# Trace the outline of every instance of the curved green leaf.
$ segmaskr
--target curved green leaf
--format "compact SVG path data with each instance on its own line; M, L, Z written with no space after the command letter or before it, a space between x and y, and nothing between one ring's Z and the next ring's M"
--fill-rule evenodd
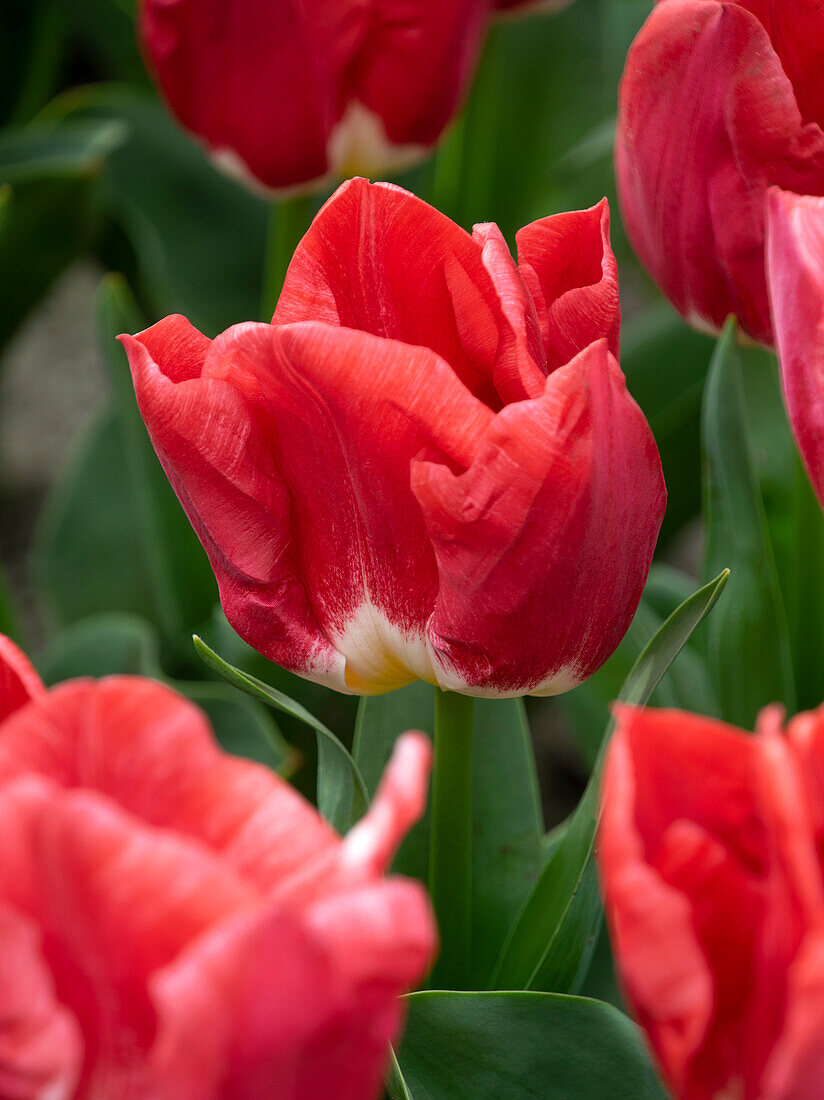
M409 1014L399 1057L404 1080L415 1100L665 1100L666 1094L650 1062L641 1033L627 1016L603 1002L548 993L461 993L427 992L408 996Z
M282 693L225 661L195 634L193 640L196 651L206 665L226 681L252 697L303 722L316 732L318 747L318 809L339 832L344 833L362 816L369 804L369 793L357 765L348 751L338 738L303 706Z

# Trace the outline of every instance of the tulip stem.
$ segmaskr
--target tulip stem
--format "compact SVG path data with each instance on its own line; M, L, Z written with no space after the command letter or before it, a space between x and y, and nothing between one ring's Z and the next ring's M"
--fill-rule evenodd
M284 283L286 272L295 249L308 228L317 209L317 197L311 195L300 195L273 203L270 210L268 232L265 251L261 305L263 321L270 321Z
M472 756L473 750L473 698L440 690L436 693L434 735L435 752L431 796L431 823L429 865L429 889L440 929L441 952L430 982L432 988L467 989L471 981L472 858L473 836L472 800L473 796Z

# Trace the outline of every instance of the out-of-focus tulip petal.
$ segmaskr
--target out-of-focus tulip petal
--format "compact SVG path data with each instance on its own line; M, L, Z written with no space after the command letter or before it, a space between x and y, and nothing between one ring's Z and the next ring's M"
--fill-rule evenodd
M608 203L606 199L589 210L562 213L538 220L520 229L516 235L519 266L537 309L549 372L568 362L592 343L605 338L611 352L617 359L619 348L620 311L617 264L611 248L609 232L610 219Z
M740 6L752 12L766 29L784 70L793 86L796 99L804 121L824 124L824 86L820 78L824 65L824 9L818 0L792 0L791 4L783 0L733 0Z
M491 278L484 266L481 248L467 232L422 200L395 185L353 179L342 185L322 209L294 253L273 319L274 325L308 320L325 322L432 349L450 365L464 384L493 409L501 406L493 385L500 307Z
M665 0L653 10L630 51L620 90L616 166L623 216L635 248L658 284L686 318L699 327L718 329L732 312L752 338L769 344L772 335L764 270L764 194L771 184L804 193L821 194L824 189L824 134L816 122L804 123L793 88L762 22L742 5L718 0Z
M172 961L185 944L218 921L254 901L254 890L201 846L143 826L97 794L78 791L62 792L46 781L30 775L5 786L0 799L0 823L4 839L0 856L0 897L20 914L37 924L47 945L58 1000L70 1009L83 1032L87 1046L80 1092L119 1095L128 1088L151 1090L145 1059L154 1035L154 1017L144 989L149 974Z
M5 722L0 729L0 778L4 781L31 772L67 788L81 787L99 792L150 826L171 830L205 844L227 864L266 892L326 866L339 849L339 838L300 795L262 766L229 756L218 748L203 713L180 695L155 681L137 677L113 677L100 681L72 681L55 688ZM418 797L425 798L425 776Z
M768 195L767 270L776 342L787 409L799 449L819 499L824 506L824 200L774 190Z
M83 1054L82 1041L77 1024L69 1010L57 1000L51 974L42 953L39 934L35 925L4 906L0 906L0 1095L18 1100L72 1100L79 1080Z
M41 694L44 690L42 682L26 656L20 650L8 637L0 634L0 722L33 698Z
M616 708L616 730L605 768L598 859L617 964L627 992L678 1100L701 1100L730 1093L775 1100L812 1100L822 1067L820 1038L824 913L824 875L814 824L822 809L821 791L808 784L809 757L821 752L816 740L821 714L799 716L784 736L780 707L763 711L755 739L715 721L676 711L646 711L623 706Z
M460 106L473 71L490 11L490 0L460 0L445 5L438 0L380 0L370 5L344 0L237 0L141 0L140 28L144 51L170 109L190 131L206 143L221 164L264 188L279 189L315 183L329 175L377 171L422 155L436 140Z
M427 631L441 667L440 685L481 695L553 694L569 689L599 666L624 634L640 599L664 508L665 490L655 443L643 415L627 393L623 376L603 340L548 377L543 397L507 406L491 423L465 473L431 460L413 463L412 488L422 508L439 567L438 597Z
M352 874L373 877L386 872L401 842L411 828L422 816L425 808L429 774L432 764L432 749L430 741L421 733L412 731L405 734L398 740L368 813L346 836L340 862Z

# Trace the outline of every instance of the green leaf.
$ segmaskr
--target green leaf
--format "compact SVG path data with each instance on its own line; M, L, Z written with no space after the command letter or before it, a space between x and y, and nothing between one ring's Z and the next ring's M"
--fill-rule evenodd
M155 95L129 86L97 85L68 92L52 105L50 116L66 119L120 120L128 124L129 139L108 159L101 197L103 206L131 243L137 261L138 289L152 316L180 312L210 336L234 324L258 317L269 205L214 168L203 150L176 125Z
M742 361L735 322L729 321L718 343L705 388L702 421L704 457L704 496L707 531L705 574L711 575L723 566L731 570L729 598L707 628L707 654L722 717L728 722L752 730L757 713L767 703L779 701L794 711L794 694L788 629L767 529L748 433Z
M600 754L582 798L563 835L514 922L495 969L492 984L497 989L551 989L566 993L583 977L582 964L586 954L593 947L601 916L600 906L593 894L585 905L580 899L586 892L586 876L591 865L599 811L598 800L601 766L613 723L608 722ZM713 607L727 580L727 571L689 597L664 623L641 654L618 696L623 702L645 705L655 688L698 625Z
M222 683L191 683L170 679L162 672L158 631L148 622L136 616L119 613L105 613L92 616L69 626L52 640L37 662L41 674L46 683L52 684L79 677L92 676L96 678L112 675L137 675L160 680L201 707L210 719L218 741L226 751L263 763L285 775L294 764L294 755L289 745L284 741L266 709Z
M124 127L110 121L87 122L59 129L36 126L7 129L0 134L0 182L3 192L3 216L0 222L0 284L4 289L0 300L0 349L8 340L31 308L40 300L54 281L90 242L96 216L96 186L107 158L125 137Z
M155 455L137 407L125 354L115 338L118 333L143 328L143 322L123 280L116 276L104 278L97 296L98 331L113 397L78 444L48 498L36 540L35 563L50 622L57 629L101 611L119 611L147 617L160 628L165 643L186 649L192 630L211 614L218 591L207 559Z
M409 995L409 1015L399 1057L404 1078L416 1100L648 1100L665 1100L666 1094L650 1062L640 1031L622 1012L601 1002L549 993L460 993L428 992Z
M188 640L194 626L209 616L217 599L217 587L208 559L171 487L153 448L138 408L126 355L115 337L124 332L134 332L145 326L125 280L116 275L109 275L102 281L97 298L98 332L116 409L134 516L134 545L139 548L152 596L152 617L167 637Z
M476 986L485 987L511 922L532 887L543 864L542 844L543 822L531 740L523 700L476 699L474 709L473 801L472 968ZM408 728L418 728L432 736L435 689L421 681L382 696L361 699L352 752L371 792L375 789L398 735ZM429 811L423 820L411 831L401 847L394 865L397 871L428 881Z
M713 348L713 339L688 328L668 303L659 301L644 310L636 313L624 327L621 344L621 362L630 391L649 421L659 449L668 492L667 508L661 538L663 542L700 511L700 462L699 431L702 390Z
M319 757L318 772L318 809L338 832L344 833L364 814L369 802L369 795L361 773L349 752L337 737L304 707L277 690L227 663L198 637L194 636L193 641L198 654L206 665L229 683L256 699L301 721L316 731Z

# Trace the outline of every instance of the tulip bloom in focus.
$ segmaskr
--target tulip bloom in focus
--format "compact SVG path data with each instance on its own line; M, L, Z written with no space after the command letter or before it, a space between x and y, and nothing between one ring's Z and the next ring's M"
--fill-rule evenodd
M205 142L223 165L269 189L288 188L357 172L371 174L415 160L433 145L459 109L470 82L490 18L498 7L514 11L523 0L379 0L366 4L359 0L168 0L141 0L139 30L146 59L169 107L186 128Z
M251 645L281 666L342 691L374 694L420 679L472 695L550 694L569 689L601 666L627 629L642 592L666 502L656 444L616 362L619 316L616 264L609 245L607 205L543 219L519 231L516 266L496 225L477 226L472 237L422 201L395 186L355 180L343 185L319 213L294 255L272 324L241 323L211 342L179 315L167 318L136 337L124 337L142 414L167 474L212 561L228 620Z
M372 809L343 842L290 786L267 769L219 751L201 711L170 690L151 680L133 677L70 681L46 691L21 653L0 636L0 1003L0 1095L7 1097L228 1100L267 1096L290 1100L324 1097L375 1100L390 1043L398 1033L403 1009L398 997L421 979L433 955L435 932L424 888L406 879L382 877L396 846L422 811L431 749L423 735L407 734L400 741Z
M800 451L819 499L824 507L824 199L773 191L768 199L768 275L775 333L787 409Z
M720 722L676 711L654 711L621 706L604 776L599 860L606 911L618 968L628 998L645 1030L675 1096L684 1100L818 1100L824 1093L824 708L798 716L782 731L782 708L772 706L761 713L755 738Z
M765 194L771 185L803 194L824 195L824 6L817 0L659 0L629 52L620 91L616 166L623 217L636 251L666 295L690 322L701 328L719 329L731 312L755 341L773 342L764 266Z

